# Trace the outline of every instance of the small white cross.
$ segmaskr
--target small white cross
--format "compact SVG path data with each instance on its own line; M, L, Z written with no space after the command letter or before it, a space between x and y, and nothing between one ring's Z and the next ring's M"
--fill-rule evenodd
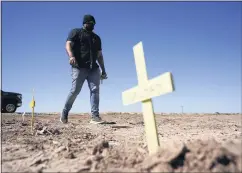
M140 42L134 46L133 49L136 67L138 82L138 86L125 91L122 93L123 105L127 105L142 101L142 107L145 129L148 148L150 154L155 153L160 145L158 136L157 132L157 128L155 118L153 107L152 98L161 95L169 93L175 91L174 86L172 74L169 71L152 79L148 80L147 72L142 42Z

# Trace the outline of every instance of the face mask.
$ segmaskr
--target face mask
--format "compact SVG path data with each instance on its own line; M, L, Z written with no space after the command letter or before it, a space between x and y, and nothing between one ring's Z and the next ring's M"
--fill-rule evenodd
M92 31L94 28L94 24L88 23L90 24L86 24L86 30L88 31Z

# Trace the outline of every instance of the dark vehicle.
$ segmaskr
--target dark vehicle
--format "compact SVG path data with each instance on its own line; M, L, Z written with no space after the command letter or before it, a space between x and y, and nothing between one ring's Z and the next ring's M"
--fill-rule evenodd
M15 112L17 108L22 106L22 94L18 93L10 92L6 92L1 90L1 112L4 113L13 113Z

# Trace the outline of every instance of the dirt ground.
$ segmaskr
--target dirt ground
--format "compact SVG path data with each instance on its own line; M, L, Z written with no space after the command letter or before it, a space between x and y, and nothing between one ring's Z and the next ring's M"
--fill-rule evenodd
M2 162L2 172L242 172L241 125L241 115L156 115L160 142L161 146L158 152L152 155L148 155L142 115L128 115L122 114L102 115L102 118L110 123L98 125L89 124L89 115L78 114L74 115L70 115L68 124L60 124L58 115L38 115L35 117L34 134L31 133L31 128L30 124L31 116L25 116L25 120L23 123L21 115L2 114L2 150L1 154Z

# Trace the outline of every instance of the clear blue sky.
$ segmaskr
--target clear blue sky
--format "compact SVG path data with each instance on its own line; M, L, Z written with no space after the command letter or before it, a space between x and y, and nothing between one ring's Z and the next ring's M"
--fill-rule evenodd
M102 38L103 50L107 72L109 77L101 86L100 101L100 112L107 111L141 111L141 103L126 106L122 106L122 92L137 85L137 78L132 47L140 41L143 41L149 79L168 71L172 72L174 76L176 91L167 95L160 96L153 99L155 112L181 112L181 104L186 112L241 112L241 20L242 9L241 2L2 2L2 88L6 91L18 92L23 94L23 106L17 111L31 111L28 104L31 100L32 88L35 88L36 112L61 111L71 86L70 68L65 48L65 43L68 33L72 28L81 27L83 15L89 13L94 15L97 23L95 31ZM71 112L90 112L89 91L86 81L73 107Z

